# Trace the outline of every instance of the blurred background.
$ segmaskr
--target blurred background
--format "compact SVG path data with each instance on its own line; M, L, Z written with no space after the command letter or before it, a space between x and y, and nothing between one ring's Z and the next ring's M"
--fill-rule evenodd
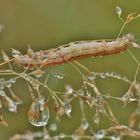
M120 0L77 0L0 0L0 24L3 25L3 29L0 33L0 51L3 50L11 57L11 48L19 50L24 54L27 52L27 44L30 44L31 48L36 51L59 47L57 46L68 43L72 41L81 40L89 40L109 38L110 39L116 38L122 25L115 11L115 6L120 6L122 9L122 17L126 18L127 14L134 12L140 13L140 0L134 0L124 1ZM2 110L3 117L8 121L9 125L8 127L0 126L0 140L8 140L9 137L16 133L22 133L28 130L32 130L36 131L41 129L32 126L28 121L27 113L31 102L27 88L23 81L19 81L14 87L15 93L22 99L23 103L18 109L16 114L11 113L6 110ZM91 70L91 71L100 72L114 71L126 76L131 80L133 80L134 74L137 66L134 61L126 51L125 53L101 58L90 58L78 61L81 63ZM52 75L47 84L52 88L59 91L64 91L65 84L71 84L73 88L78 90L80 87L82 82L79 74L68 64L67 64L56 67L46 68L46 72L49 68L53 71L59 71L65 74L64 80L55 79ZM104 93L108 93L114 96L121 96L128 90L128 85L121 81L110 79L97 79L97 84L100 90ZM129 116L134 110L137 105L129 105L125 108L122 108L122 105L118 101L109 101L114 112L121 124L128 124ZM75 101L71 120L64 116L63 121L63 126L61 123L59 131L65 130L65 132L69 134L73 132L80 122L79 116L77 116L76 112L79 108L79 104ZM137 44L140 43L140 18L127 25L123 31L122 35L130 32L134 33ZM89 108L85 106L88 120L95 130L99 130L101 128L106 128L111 125L106 118L102 118L101 124L97 128L93 122L92 112ZM140 50L136 49L130 49L140 61ZM50 118L50 122L55 118L52 114L52 120Z

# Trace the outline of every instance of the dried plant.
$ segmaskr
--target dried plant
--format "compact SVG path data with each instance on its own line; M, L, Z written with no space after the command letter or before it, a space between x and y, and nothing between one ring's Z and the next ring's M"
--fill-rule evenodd
M38 132L33 132L29 131L24 134L15 134L9 140L33 140L37 139L42 140L50 140L67 139L78 140L82 139L97 140L104 139L117 140L121 140L125 136L137 138L140 138L140 130L139 132L140 124L140 84L137 78L139 70L140 64L139 60L135 56L129 49L129 47L138 48L140 47L135 41L132 34L128 34L120 38L120 37L125 26L132 21L140 17L134 13L129 13L125 20L121 17L122 11L120 7L116 7L116 13L118 14L119 18L123 24L121 29L116 39L112 40L98 41L95 40L91 41L79 41L70 43L66 45L61 46L56 49L53 49L45 51L35 52L29 47L26 55L22 55L20 51L12 49L12 54L13 58L9 58L5 52L1 51L3 57L3 61L0 65L1 68L5 65L9 65L7 69L0 69L0 108L3 109L6 107L10 112L17 112L18 105L22 104L22 100L16 94L12 87L16 84L17 80L21 78L25 80L25 84L27 85L32 101L31 105L29 108L28 115L29 121L33 126L38 127L44 128ZM132 81L128 78L121 75L115 72L95 72L91 71L86 67L75 60L78 59L94 56L94 57L121 53L123 51L127 51L131 57L135 62L137 64L137 68L134 74L134 77ZM56 91L50 88L47 83L49 79L52 74L57 78L61 80L65 76L62 72L49 73L49 74L45 71L45 67L52 65L64 64L62 63L68 63L78 72L82 79L83 83L80 89L76 90L70 85L65 85L65 91L63 92ZM58 122L63 123L62 116L66 115L68 117L72 118L71 113L74 107L72 104L75 99L80 105L80 109L79 109L82 113L81 122L75 131L71 134L66 134L62 132L60 134L52 135L54 131L55 133L59 129L57 125ZM102 93L97 85L96 81L97 77L103 79L108 78L112 78L117 79L129 85L127 92L121 97L115 97L110 94ZM129 124L127 125L121 124L114 113L115 111L111 109L111 106L108 99L115 100L122 102L124 107L131 103L131 104L135 103L138 105L134 111L130 116ZM100 129L97 131L94 130L88 120L84 107L85 105L89 106L90 110L93 110L94 114L94 122L97 126L101 123L100 120L102 116L106 117L111 123L109 127L105 129ZM55 116L56 118L53 123L49 124L49 128L48 123L52 111L55 112ZM8 126L8 122L6 122L6 116L4 119L1 113L0 119L0 123L3 125ZM46 99L42 94L42 89L47 91L48 95ZM16 68L20 65L20 69L18 72ZM5 76L11 76L8 80ZM137 122L138 125L137 128L135 127Z

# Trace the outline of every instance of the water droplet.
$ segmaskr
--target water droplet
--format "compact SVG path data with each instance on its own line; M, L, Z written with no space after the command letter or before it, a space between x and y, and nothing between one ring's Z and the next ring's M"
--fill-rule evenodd
M6 96L5 92L2 90L0 90L0 96Z
M105 131L103 130L98 131L95 135L95 137L97 140L100 139L104 138L105 134Z
M17 57L21 56L21 55L20 51L13 49L12 50L12 56L16 58Z
M89 125L87 120L84 118L83 118L81 122L81 126L85 131L87 129Z
M67 85L65 86L66 92L66 94L72 94L73 93L73 89L71 85Z
M43 135L43 139L47 140L50 139L49 133L48 132L46 128L44 128Z
M78 136L75 134L74 134L71 136L72 140L78 140Z
M54 139L55 140L59 140L59 136L55 136Z
M127 82L129 82L128 78L126 77L122 77L122 81L123 80Z
M70 104L67 102L65 102L64 105L65 109L65 113L70 117L70 114L72 110L72 108L71 104Z
M101 73L100 76L101 78L105 78L106 77L105 73Z
M107 76L111 76L111 72L106 72L105 75Z
M111 140L121 140L120 136L114 135L116 136L111 136Z
M10 88L12 86L12 82L13 81L10 80L6 81L5 85L6 83L6 87Z
M49 115L48 103L44 101L41 100L41 102L38 98L36 99L35 99L31 105L28 113L28 117L31 124L38 127L43 126L44 126L48 123Z
M31 81L31 78L28 74L24 73L23 76L25 80L30 81Z
M41 95L40 95L38 100L39 100L40 103L44 103L45 101L45 97Z
M35 90L38 90L40 85L40 83L36 80L32 79L28 82L30 82Z
M115 7L116 13L120 16L122 13L122 11L120 7L118 6Z
M17 112L17 106L16 102L13 101L13 100L6 96L6 100L8 101L8 110L11 112Z
M96 109L95 115L93 117L93 122L98 125L99 125L100 119L100 115L98 110Z
M84 96L84 94L83 90L79 90L78 93L80 96Z
M96 74L97 73L93 72L92 73L89 77L88 75L88 79L93 80L97 79L96 78Z
M105 94L105 96L104 94L105 98L108 98L106 99L110 98L110 94Z
M52 123L49 128L51 131L56 131L57 129L57 124L56 123Z
M58 73L54 73L54 77L58 78L59 79L63 79L64 78L64 74L60 72L56 72Z
M116 72L112 72L111 71L110 76L115 77L118 75Z
M66 138L65 137L65 134L64 133L60 133L59 137L62 139Z
M11 80L10 78L11 83L15 84L14 83L16 82L16 78L12 78Z

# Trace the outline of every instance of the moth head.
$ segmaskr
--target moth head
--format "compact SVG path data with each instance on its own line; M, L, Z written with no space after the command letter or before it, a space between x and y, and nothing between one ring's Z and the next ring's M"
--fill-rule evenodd
M131 42L131 46L135 48L140 48L140 45L134 42Z

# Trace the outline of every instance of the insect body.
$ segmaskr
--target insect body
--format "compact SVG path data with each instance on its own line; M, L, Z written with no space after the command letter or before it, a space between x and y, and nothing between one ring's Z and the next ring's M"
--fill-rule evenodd
M53 65L57 65L68 62L69 61L94 56L94 57L98 56L102 56L120 53L121 52L127 49L128 49L129 45L131 45L131 43L133 43L134 38L132 34L129 33L121 38L111 41L101 41L103 42L95 41L82 41L72 42L66 45L64 45L54 49L50 49L45 51L34 52L30 49L28 50L26 55L20 55L16 57L15 58L15 62L20 65L27 66L44 66L42 67Z

